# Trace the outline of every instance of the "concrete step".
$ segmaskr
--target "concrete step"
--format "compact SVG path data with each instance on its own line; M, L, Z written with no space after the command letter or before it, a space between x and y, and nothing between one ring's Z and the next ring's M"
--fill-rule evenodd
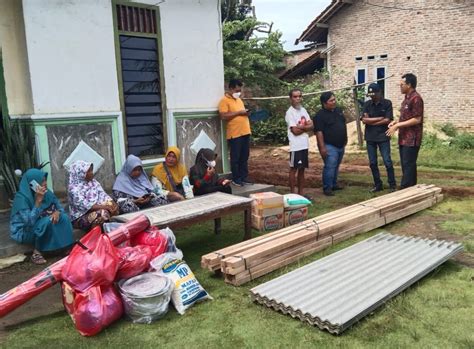
M0 258L12 256L18 254L33 252L33 247L31 246L19 244L10 238L10 232L9 227L10 215L9 211L5 212L0 212ZM253 193L269 191L275 191L275 185L261 184L256 183L252 185L246 185L242 187L232 186L233 194L246 197ZM75 240L80 239L84 234L83 230L75 229L73 234Z
M275 186L273 185L266 184L262 184L254 183L256 184L249 185L245 185L242 187L240 187L232 185L232 193L235 195L247 197L251 194L259 192L275 191Z
M33 250L33 246L25 245L20 244L10 238L10 227L9 229L10 216L9 212L2 212L0 215L0 258L2 258L24 253L31 253ZM80 239L84 235L83 231L78 229L74 229L73 234L74 240Z

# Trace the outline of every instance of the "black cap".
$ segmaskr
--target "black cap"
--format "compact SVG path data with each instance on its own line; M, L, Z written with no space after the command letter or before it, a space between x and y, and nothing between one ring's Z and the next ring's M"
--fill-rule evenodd
M367 96L371 96L375 94L376 92L380 92L381 90L381 88L379 84L377 83L370 83L368 87Z

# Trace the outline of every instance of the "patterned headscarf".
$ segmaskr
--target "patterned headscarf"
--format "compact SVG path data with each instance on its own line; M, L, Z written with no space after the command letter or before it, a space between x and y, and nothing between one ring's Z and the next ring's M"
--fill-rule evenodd
M101 204L113 199L108 195L107 195L98 181L94 179L90 181L85 181L86 174L93 163L79 160L72 164L69 170L68 197L71 220L74 220L82 216L90 210L94 204Z
M135 178L131 178L131 173L135 167L142 167L142 161L137 156L133 155L129 155L126 160L126 161L117 177L112 189L132 196L138 198L153 191L153 187L145 173L142 171L139 177Z

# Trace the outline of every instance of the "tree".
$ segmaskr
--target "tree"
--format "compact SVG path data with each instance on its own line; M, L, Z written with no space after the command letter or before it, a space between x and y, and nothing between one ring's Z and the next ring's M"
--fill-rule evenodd
M280 84L280 80L275 76L276 72L284 68L283 58L285 54L282 44L280 41L281 33L277 32L271 32L271 24L260 22L252 17L248 17L242 20L235 20L224 22L223 27L223 37L225 77L227 81L232 78L239 78L243 80L246 85L257 87L263 91L270 91ZM256 31L265 32L266 36L262 37L258 37L253 33Z
M251 4L253 0L221 0L221 19L223 23L228 21L239 20L243 20L252 12L253 8Z

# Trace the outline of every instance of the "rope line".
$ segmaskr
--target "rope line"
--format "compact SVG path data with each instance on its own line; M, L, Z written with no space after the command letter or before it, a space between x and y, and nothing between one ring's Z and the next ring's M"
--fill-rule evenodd
M348 89L352 89L367 85L375 82L387 80L388 79L394 77L395 74L393 74L387 77L358 84L346 86L341 88L325 90L306 93L303 93L303 96L307 96L321 94L325 92L331 92L343 90ZM288 95L284 95L286 96L282 96L260 97L251 97L243 98L241 99L248 100L262 100L283 99L289 99Z

